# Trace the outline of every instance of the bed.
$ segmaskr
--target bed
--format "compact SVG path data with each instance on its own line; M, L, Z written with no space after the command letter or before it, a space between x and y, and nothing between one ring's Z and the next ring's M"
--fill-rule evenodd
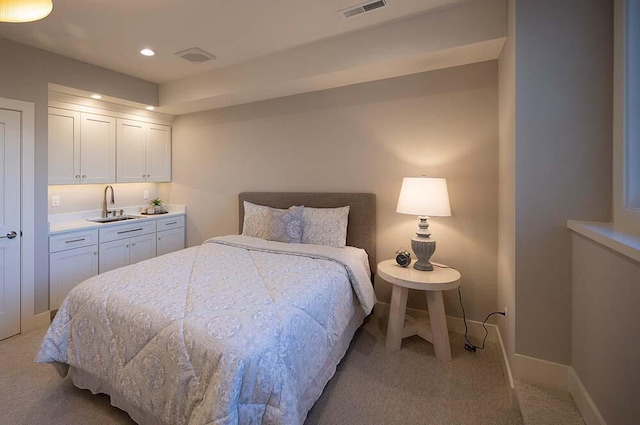
M126 411L138 424L302 424L344 355L355 332L372 309L375 299L371 283L371 269L375 264L375 194L246 192L239 195L240 234L213 238L202 244L93 277L74 288L65 299L45 336L35 361L53 364L62 376L69 375L77 387L109 395L113 405ZM346 247L277 242L242 235L246 202L282 209L297 205L325 209L349 205Z

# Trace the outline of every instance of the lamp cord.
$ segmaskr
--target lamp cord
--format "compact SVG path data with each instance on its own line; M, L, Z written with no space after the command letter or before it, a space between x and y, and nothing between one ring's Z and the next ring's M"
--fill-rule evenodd
M466 316L464 306L462 300L462 296L460 287L458 287L458 291L460 304L462 309L463 319L465 329L464 340L465 338L464 347L467 351L475 352L477 349L484 350L486 341L488 334L488 330L486 326L486 323L491 316L496 314L505 315L505 313L501 311L495 311L487 315L486 319L481 323L485 331L485 335L482 342L482 346L477 346L471 342L468 338L468 328L466 320Z
M459 301L461 306L465 330L464 337L464 348L468 351L474 352L479 349L484 351L486 341L488 334L488 330L486 326L486 323L491 316L497 314L505 316L507 315L501 311L495 311L487 315L486 319L481 323L485 331L485 335L481 346L477 346L471 342L468 338L468 327L466 319L466 315L462 299L462 296L460 286L458 286ZM434 266L441 268L452 268L449 266L431 261Z

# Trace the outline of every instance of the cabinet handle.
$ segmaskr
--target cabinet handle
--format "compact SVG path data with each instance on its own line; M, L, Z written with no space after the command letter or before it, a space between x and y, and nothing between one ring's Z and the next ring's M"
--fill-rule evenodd
M165 223L165 226L177 224L177 221L173 221L175 222L171 222Z
M80 177L80 175L75 175L75 179L79 179Z
M83 238L79 239L69 240L65 241L65 243L69 243L80 242L85 240L85 238Z
M128 248L131 246L128 244L125 246Z
M98 252L96 251L92 253L94 254L92 255L97 256L98 254Z
M135 247L135 243L131 243L132 248L134 245Z
M163 238L159 236L158 239L159 240L161 240Z
M87 178L87 175L82 175L82 178L85 179Z
M118 231L117 234L121 234L128 233L132 232L141 231L144 229L142 228L135 228L137 229L133 229L122 231Z

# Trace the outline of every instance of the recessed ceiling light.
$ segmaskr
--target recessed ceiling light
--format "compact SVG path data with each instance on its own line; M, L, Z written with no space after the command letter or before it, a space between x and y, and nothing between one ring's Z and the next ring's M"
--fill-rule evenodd
M156 108L152 106L148 106L147 105L146 110L152 111Z
M152 50L148 48L145 48L140 51L140 52L142 55L150 57L155 55L155 52Z
M95 94L91 95L91 99L92 98L97 100L102 99L102 96L98 94Z

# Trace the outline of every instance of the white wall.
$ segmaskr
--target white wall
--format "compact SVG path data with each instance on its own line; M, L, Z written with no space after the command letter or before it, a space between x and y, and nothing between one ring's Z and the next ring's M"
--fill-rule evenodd
M188 245L198 244L208 237L238 232L237 193L244 191L321 191L372 192L377 195L378 260L391 258L400 246L409 248L411 237L417 227L417 218L396 213L395 208L403 176L442 176L448 179L453 217L431 218L431 229L439 244L434 259L451 265L461 270L466 308L471 319L481 320L496 307L496 276L498 165L497 60L471 65L192 114L176 117L173 128L173 182L160 192L172 203L188 205L187 230ZM447 314L460 315L456 292L451 290L446 296ZM376 288L379 299L387 303L390 293L388 284L377 279ZM426 302L421 292L410 300L410 306L425 309Z
M48 120L47 114L48 100L48 83L54 83L147 104L157 104L157 85L141 80L101 68L0 38L0 56L3 60L0 69L0 97L31 102L35 103L35 199L22 201L35 204L35 312L39 313L48 310L48 277L47 176L48 148L47 144Z
M640 355L640 341L637 337L640 312L638 305L640 298L640 263L623 256L579 235L573 235L572 331L572 366L607 424L620 425L637 424L640 417L640 405L637 400L640 389L640 375L638 371L638 359Z
M515 164L515 259L516 335L515 348L517 353L564 364L571 362L571 237L566 225L568 219L607 221L611 219L612 103L612 2L572 0L561 1L541 0L537 1L517 1L516 9L515 66L516 71Z

